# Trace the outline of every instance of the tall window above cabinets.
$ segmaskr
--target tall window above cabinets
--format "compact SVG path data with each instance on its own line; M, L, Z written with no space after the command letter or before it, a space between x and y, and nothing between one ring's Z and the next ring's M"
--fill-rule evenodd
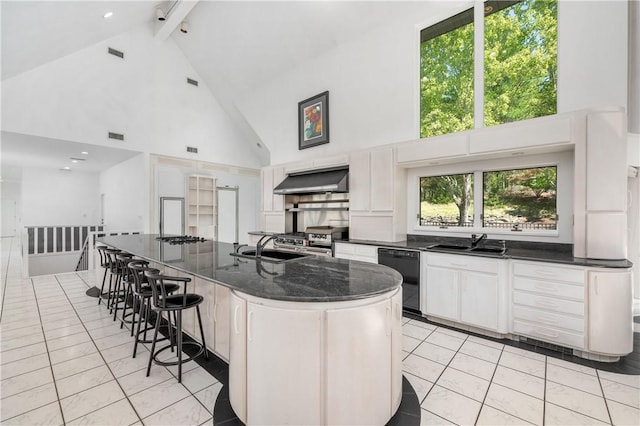
M557 2L553 0L504 1L487 1L475 7L483 7L485 11L474 16L474 8L468 9L454 16L423 29L420 34L420 134L422 138L554 114L557 110ZM479 23L478 16L483 16Z

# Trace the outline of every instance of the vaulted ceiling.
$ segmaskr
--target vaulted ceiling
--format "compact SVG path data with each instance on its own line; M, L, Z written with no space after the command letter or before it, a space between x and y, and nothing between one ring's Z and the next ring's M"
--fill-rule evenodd
M142 25L151 26L157 34L160 42L167 36L173 38L191 64L205 81L215 97L231 116L236 108L235 102L273 79L322 54L363 34L400 14L409 13L422 2L378 1L201 1L175 0L161 2L147 1L38 1L2 0L1 8L2 81L78 51ZM167 13L167 21L157 22L156 10L159 6ZM180 31L180 23L184 18L189 22L189 30L186 35ZM103 16L108 12L113 13L108 19Z

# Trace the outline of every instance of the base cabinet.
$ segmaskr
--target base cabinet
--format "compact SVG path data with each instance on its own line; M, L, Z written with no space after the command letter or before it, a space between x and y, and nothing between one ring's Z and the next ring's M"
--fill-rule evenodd
M230 297L231 342L229 376L229 392L232 409L245 424L322 424L326 425L343 424L358 425L385 424L398 409L402 396L402 336L401 329L402 307L402 293L399 289L382 295L362 300L326 303L302 303L267 300L232 291Z
M508 313L506 268L507 262L503 260L456 255L436 254L423 254L422 267L423 286L426 290L422 304L423 311L428 315L506 334L508 327Z
M633 298L631 271L618 272L606 271L588 271L588 351L600 354L618 356L633 352L633 320L632 303Z

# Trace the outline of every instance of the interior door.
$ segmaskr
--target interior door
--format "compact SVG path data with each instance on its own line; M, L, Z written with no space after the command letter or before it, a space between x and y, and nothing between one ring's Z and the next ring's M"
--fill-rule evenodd
M218 241L231 243L238 242L239 233L238 214L238 187L217 187L217 206L218 212L217 217Z
M160 235L184 235L185 213L184 198L172 197L160 197Z

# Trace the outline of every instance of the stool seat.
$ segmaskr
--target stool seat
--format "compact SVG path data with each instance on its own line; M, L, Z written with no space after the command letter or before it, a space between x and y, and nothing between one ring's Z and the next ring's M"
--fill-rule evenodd
M166 310L187 309L198 305L203 302L204 298L200 295L196 294L187 293L185 294L177 294L171 295L161 299L161 303L163 303L163 309Z
M156 324L146 374L148 378L150 374L151 366L154 362L159 365L178 365L178 382L181 382L182 370L182 364L202 354L208 359L208 355L199 307L204 299L201 295L186 292L186 287L192 278L184 277L178 277L161 275L156 271L147 271L143 272L148 279L153 294L152 299L153 304L152 308L156 313ZM173 313L175 324L175 330L177 361L163 361L158 358L159 354L167 349L173 350L174 344L173 337L170 333L170 345L156 350L156 344L163 311L167 313L170 329L171 313ZM201 343L195 342L183 342L182 333L182 312L195 307L201 338ZM181 294L168 294L167 288L174 283L183 283L185 292ZM196 351L191 357L182 358L182 350L184 345L196 346Z

